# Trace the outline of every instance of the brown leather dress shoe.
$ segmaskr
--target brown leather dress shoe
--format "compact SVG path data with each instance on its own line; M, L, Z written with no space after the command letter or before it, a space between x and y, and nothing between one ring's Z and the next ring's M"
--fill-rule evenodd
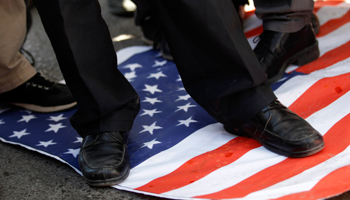
M127 178L130 170L129 160L127 150L127 146L124 141L126 137L127 132L104 132L86 136L83 140L82 146L79 155L78 160L80 168L83 174L84 178L89 185L96 186L110 186L118 184Z
M275 153L289 157L304 157L312 155L320 151L324 148L324 144L323 137L307 122L289 109L284 106L277 100L271 103L260 112L252 119L239 127L235 127L227 125L223 126L228 132L239 136L250 137L256 140L269 150Z

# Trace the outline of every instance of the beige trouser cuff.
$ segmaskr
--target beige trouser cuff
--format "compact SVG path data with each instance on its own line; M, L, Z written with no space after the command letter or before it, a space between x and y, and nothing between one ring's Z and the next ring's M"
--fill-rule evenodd
M26 33L26 9L25 4L23 0L0 0L0 68L0 93L2 93L13 89L17 87L25 82L35 75L36 71L26 58L21 54L19 52L24 40Z

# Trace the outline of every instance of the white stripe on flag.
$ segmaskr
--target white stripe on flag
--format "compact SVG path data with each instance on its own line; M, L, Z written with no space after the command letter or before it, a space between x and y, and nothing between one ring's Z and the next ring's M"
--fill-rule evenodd
M170 173L175 170L187 161L194 157L204 153L215 149L223 145L234 138L236 137L231 134L227 133L223 128L222 124L216 123L207 126L195 132L176 145L171 148L160 153L148 159L139 165L132 169L128 178L123 183L119 184L124 187L135 188L139 187L146 184L152 180ZM195 146L197 148L192 148Z
M324 78L337 76L343 74L350 72L350 58L345 59L331 66L321 70L315 71L307 75L302 75L293 77L277 89L275 93L278 98L284 105L288 107L308 89L314 84L318 81Z
M131 46L133 47L128 47L120 50L116 52L117 56L118 65L119 65L131 57L136 54L142 53L152 49L152 46Z
M248 18L244 20L243 27L244 31L247 32L256 28L260 26L262 26L262 20L258 19L256 15L254 14L252 15Z
M264 169L274 165L286 159L286 157L275 154L267 150L263 147L259 147L251 150L243 156L236 161L226 166L222 167L199 180L181 188L164 193L164 195L173 196L197 196L209 194L225 189L234 185L256 173Z
M318 42L319 42L320 56L321 56L328 52L329 51L334 49L346 43L350 40L350 22L348 23L347 23L330 33L322 37L317 38Z
M234 185L247 178L266 168L274 165L286 159L286 157L275 154L262 147L251 150L235 162L230 164L215 171L203 178L184 187L164 193L164 195L175 196L197 196L209 194L220 191ZM346 106L346 108L342 105L346 105L350 98L350 92L349 92L322 110L315 113L306 120L323 135L336 123L350 112L350 106ZM231 174L235 173L235 175ZM230 176L226 175L230 174Z
M346 1L341 3L337 5L335 6L337 7L345 7L350 8L350 3L347 3Z
M286 195L307 191L313 188L319 181L330 173L340 168L345 166L350 165L350 159L348 159L350 155L350 147L347 147L344 151L316 166L305 171L300 174L272 186L263 190L252 193L241 199L243 200L262 199L272 199L282 197Z
M333 19L337 19L340 18L346 14L349 10L349 8L341 7L327 6L325 6L321 8L317 11L317 15L319 19L319 21L321 26L328 22L329 21Z
M317 112L316 112L306 119L311 125L323 135L326 134L333 125L335 124L348 114L350 113L350 108L349 104L350 100L350 92L348 92L342 96L323 109Z

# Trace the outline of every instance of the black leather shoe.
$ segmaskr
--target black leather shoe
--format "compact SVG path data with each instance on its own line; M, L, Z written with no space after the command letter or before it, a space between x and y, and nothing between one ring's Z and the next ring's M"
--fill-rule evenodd
M320 28L320 24L319 19L315 12L314 11L311 15L311 21L312 27L314 31L314 32L316 36L319 32Z
M110 186L118 184L127 178L130 170L129 160L127 150L127 146L125 140L127 132L123 132L105 132L86 136L83 140L82 146L79 155L78 159L79 165L85 179L89 185L96 186Z
M313 61L317 59L320 54L317 41L312 27L309 25L297 32L291 33L285 33L266 30L258 37L260 39L254 51L254 52L268 76L268 78L271 84L277 81L283 77L285 71L290 64L295 64L301 66Z
M260 112L252 119L239 127L233 127L225 124L224 127L228 132L239 136L250 137L256 140L269 150L275 153L289 157L304 157L312 155L322 150L324 147L323 137L307 122L289 109L284 106L277 100L271 103Z

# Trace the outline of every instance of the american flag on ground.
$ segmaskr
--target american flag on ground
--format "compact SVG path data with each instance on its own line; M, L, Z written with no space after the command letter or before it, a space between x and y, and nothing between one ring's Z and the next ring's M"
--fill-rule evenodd
M224 131L222 124L218 123L193 101L184 89L174 63L162 59L158 52L146 47L131 47L118 52L119 68L141 96L141 110L130 133L129 147L131 166L131 173L127 180L114 188L174 199L284 199L318 199L333 196L350 190L350 104L350 5L340 1L316 1L315 10L320 20L321 26L320 32L317 36L321 52L319 59L304 66L291 66L283 79L272 86L280 101L312 124L324 136L325 149L313 156L299 159L283 157L270 152L253 139L233 136ZM0 139L4 142L21 145L27 148L53 157L68 164L80 174L77 159L82 140L69 123L69 118L75 110L58 113L44 114L34 113L16 108L11 108L0 112ZM248 17L245 21L246 37L254 48L253 38L262 31L261 22L253 13L247 13Z

